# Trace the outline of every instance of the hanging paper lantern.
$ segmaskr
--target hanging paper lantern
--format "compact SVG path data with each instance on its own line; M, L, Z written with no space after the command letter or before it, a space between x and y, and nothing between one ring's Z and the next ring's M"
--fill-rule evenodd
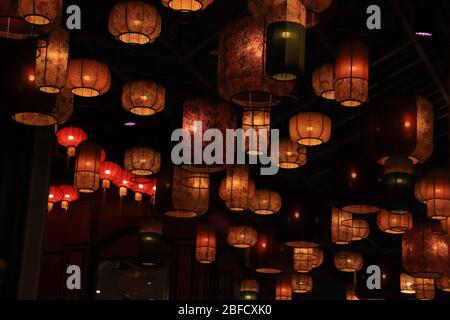
M74 185L80 193L90 193L94 192L99 188L100 178L101 154L101 148L97 145L91 142L85 141L79 145L77 154L76 159L75 170Z
M63 198L64 195L60 187L56 186L51 186L49 187L48 200L48 212L52 211L55 203L56 203L60 202Z
M92 59L75 59L70 61L68 71L67 86L75 95L83 97L96 97L102 95L108 91L109 91L111 84L111 75L107 65Z
M221 182L219 192L219 196L221 200L226 201L227 197L227 177L226 177L221 180ZM249 179L248 184L247 201L247 205L246 210L247 208L251 198L253 197L256 190L256 187L254 182L250 180Z
M414 277L435 278L439 278L446 274L448 266L448 242L446 237L435 233L434 228L432 223L419 223L421 224L416 224L412 230L402 236L402 260L404 269Z
M165 106L165 88L162 86L150 81L135 81L124 85L122 92L122 105L124 109L134 114L142 116L149 116L161 112Z
M309 274L303 274L295 273L291 275L291 280L292 292L302 294L311 292L313 288L313 279L311 275Z
M445 276L441 278L436 281L436 285L438 289L444 292L450 292L450 275L448 274L445 275Z
M339 270L343 272L355 272L361 270L363 266L363 258L361 254L357 252L351 251L345 251L341 252L337 252L334 257L334 261L335 267Z
M249 184L249 175L248 168L243 165L236 165L234 166L230 166L227 170L227 176L225 182L225 190L224 199L227 206L229 210L234 211L243 211L248 208L249 204L249 195L250 191Z
M142 147L138 148L133 148L129 149L125 152L124 161L124 166L131 174L139 176L146 176L158 173L161 165L161 156L159 152L154 150L150 148Z
M276 286L276 295L275 299L278 300L292 300L292 294L291 279L287 276L279 276L277 277Z
M414 277L411 276L405 273L401 273L400 278L400 287L401 293L406 294L415 294L415 289L414 287L415 281Z
M222 134L226 138L226 129L236 129L237 127L235 111L230 104L218 99L210 98L194 98L185 100L183 108L183 121L182 128L188 132L192 142L199 138L203 141L202 137L203 133L210 129L219 130ZM222 171L225 169L226 157L225 152L223 152L223 157L214 156L210 150L211 155L214 159L214 163L207 163L202 159L196 159L195 151L193 147L193 142L189 143L184 138L183 142L188 143L187 148L192 151L191 153L192 165L183 165L187 170L192 172L211 173ZM201 152L202 156L206 152L210 142L204 141L201 146Z
M322 249L315 247L305 247L303 248L294 248L293 255L293 268L296 272L301 273L307 273L311 272L315 268L317 268L321 266L324 260L324 255Z
M302 2L308 10L316 13L320 13L328 9L330 6L332 2L332 0L302 0Z
M155 183L154 179L149 179L144 177L140 177L142 178L139 178L139 182L132 182L131 185L131 190L135 192L135 201L139 202L142 201L144 193L145 194L151 194L152 190L155 185Z
M88 139L88 137L84 130L80 128L70 126L72 127L67 127L58 131L57 134L57 139L58 143L62 146L67 147L67 155L70 157L74 157L76 152L76 148L77 148L79 144Z
M296 169L300 167L305 165L307 161L307 148L301 147L296 143L288 139L283 139L279 144L279 153L280 157L278 167L285 169Z
M211 226L200 224L197 230L196 254L196 258L200 263L205 264L209 264L214 262L216 254L216 234L214 229Z
M447 220L450 216L450 171L446 170L432 170L427 173L426 177L420 179L416 185L415 192L417 200L418 200L426 204L427 208L427 214L430 218L438 220Z
M48 39L45 41L46 45L38 48L39 54L36 59L35 78L35 86L45 93L59 93L66 83L69 55L69 33L61 28L57 28L48 34Z
M390 212L386 210L382 210L378 213L377 220L377 225L380 230L386 233L391 234L403 234L407 232L413 228L413 216L409 213L400 213Z
M254 197L250 199L249 210L259 215L271 215L276 213L280 210L282 205L282 201L281 197L279 193L271 190L262 189L260 190L256 190Z
M125 197L127 194L127 190L131 187L132 181L131 182L132 178L133 177L131 173L124 169L121 169L119 173L117 174L113 180L114 185L116 185L119 189L119 193L120 197Z
M161 0L162 4L167 7L176 11L187 12L193 12L198 11L205 10L207 6L208 6L215 0Z
M78 200L79 196L79 193L73 186L69 185L61 185L59 187L63 195L63 197L61 203L61 208L62 208L67 211L69 207L69 203Z
M385 176L391 174L397 174L399 173L413 175L414 173L414 169L412 160L407 157L400 157L392 156L394 157L390 157L385 161L384 166L384 174Z
M154 42L161 32L161 17L156 7L147 3L140 1L125 1L115 5L109 16L108 28L110 33L117 39L125 43L141 45Z
M22 17L28 22L34 25L46 25L54 23L62 13L62 7L63 5L62 0L19 0L19 12Z
M267 48L266 57L266 67L267 73L273 77L273 79L280 81L289 81L297 79L298 76L303 73L305 68L306 42L306 8L300 1L294 0L283 0L273 2L265 18L267 24L266 35L266 44Z
M325 99L331 100L335 100L335 85L334 64L330 63L321 66L313 72L312 83L314 90L316 95Z
M344 221L343 224L349 226L352 230L352 241L360 241L365 239L368 238L370 231L369 225L367 221L360 219L353 219L350 221Z
M333 208L332 211L331 226L332 238L332 242L339 245L346 245L350 243L353 239L353 229L349 227L343 224L345 223L343 222L352 221L353 218L351 214L337 208Z
M241 281L240 294L241 292L241 300L257 300L258 298L259 288L259 284L256 280L246 279Z
M295 116L291 117L289 124L290 139L295 142L301 145L306 146L316 146L320 145L329 141L331 137L331 120L328 116L318 113L314 113L310 112L308 113L301 113Z
M243 112L242 125L242 129L244 133L242 145L245 146L245 151L250 155L256 156L263 154L267 154L270 142L270 110L263 108L257 108L253 109L245 109Z
M358 301L360 300L357 294L357 289L355 284L349 284L351 285L347 285L346 298L347 301Z
M357 107L368 101L369 79L369 50L361 41L354 41L352 42L346 42L340 45L337 51L337 54L335 68L335 95L336 101L345 107Z
M366 115L365 135L366 137L366 150L370 157L384 165L389 157L407 157L411 159L414 165L425 162L431 155L433 151L433 123L434 125L433 105L426 98L419 96L400 96L379 99L371 104Z
M105 189L109 189L110 187L111 181L112 181L119 175L121 171L121 167L113 162L107 161L102 162L102 163L100 167L100 177L102 180L102 188Z
M430 278L415 278L414 286L415 290L415 296L417 300L434 300L435 296L435 280Z
M243 17L230 22L219 37L218 72L218 86L220 95L224 99L245 107L261 107L265 108L277 105L283 102L288 102L296 99L294 95L295 81L277 81L268 75L265 69L264 21L261 19L253 19L249 17Z
M235 227L231 227L228 232L227 240L228 244L237 248L249 248L256 244L257 238L257 232L254 228L247 226L237 226Z
M258 229L258 236L256 244L250 248L250 265L257 273L266 274L277 274L282 272L286 267L285 263L286 257L281 244L277 240L276 236L270 228L264 227Z

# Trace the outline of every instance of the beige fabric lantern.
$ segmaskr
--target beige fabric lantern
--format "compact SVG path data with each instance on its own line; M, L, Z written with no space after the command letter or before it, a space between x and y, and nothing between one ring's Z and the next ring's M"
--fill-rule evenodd
M245 147L245 151L250 155L256 156L267 152L270 142L270 109L258 108L260 109L245 109L243 112L242 124L242 128L244 132L244 137L245 141L242 142Z
M352 232L352 241L360 241L365 239L369 236L370 230L368 222L364 220L360 219L355 219L351 218L353 219L349 221L343 221L343 226L351 228Z
M145 116L153 115L162 111L165 106L165 88L151 81L135 81L124 85L122 92L122 105L124 109L136 115Z
M401 273L400 278L400 289L401 293L406 294L415 294L415 289L414 285L415 285L415 278L405 273Z
M274 191L265 189L256 190L254 197L250 199L249 210L257 214L262 215L271 215L277 213L281 209L282 203L282 199L279 193Z
M62 12L63 0L18 0L19 4L19 12L22 17L28 22L34 25L47 25L52 24L58 19Z
M378 213L377 220L377 225L380 230L386 233L391 234L401 234L405 233L413 228L413 219L412 214L408 213L400 213L390 212L386 210L382 210Z
M313 287L313 279L311 275L309 274L303 274L295 273L291 275L291 280L292 292L302 294L307 293L312 291Z
M150 148L144 147L140 147L138 148L131 148L125 152L124 161L124 166L131 174L139 176L146 176L154 174L159 172L161 164L161 156L159 152Z
M167 7L176 11L185 12L194 12L204 10L215 0L161 0L162 4Z
M225 189L224 199L229 210L234 211L243 211L248 208L249 204L249 175L248 168L243 165L234 165L236 166L231 166L227 169L227 173Z
M351 251L345 251L341 252L337 252L334 257L334 261L335 267L339 270L343 272L356 272L362 269L363 265L363 258L361 254L357 252Z
M447 220L450 216L450 170L431 170L424 178L420 179L416 185L415 192L417 200L418 200L426 204L427 208L427 213L430 218L438 220Z
M278 166L283 169L296 169L303 166L307 163L307 150L305 147L301 147L296 143L289 139L285 139L280 142L279 147L279 162Z
M321 66L313 72L312 84L316 95L325 99L331 100L335 100L335 90L334 88L335 84L334 73L334 63L330 63Z
M414 289L415 287L415 295L417 300L434 300L435 296L435 281L434 279L426 278L415 278Z
M237 248L249 248L256 244L257 238L257 231L253 227L245 226L237 226L229 228L227 239L228 244Z
M354 219L351 214L337 208L333 208L332 211L331 224L332 242L339 245L346 245L350 243L353 239L353 231L351 227L344 225L344 222L350 222Z
M293 268L296 272L301 273L307 273L311 272L315 268L321 266L324 260L323 250L317 247L306 247L304 248L294 248L293 255Z
M309 112L307 113L301 113L291 118L289 124L290 139L295 142L301 145L306 146L316 146L320 145L329 141L331 137L331 120L328 116L318 113Z
M110 33L117 39L125 43L132 44L141 45L154 42L161 32L161 17L156 7L145 2L139 1L125 1L115 5L109 16L108 28Z
M74 59L69 62L68 76L67 81L67 87L72 90L73 94L83 97L94 97L99 96L109 91L111 84L111 77L109 69L107 65L92 59Z
M97 145L89 141L85 141L80 144L77 149L77 153L75 166L75 170L74 185L77 190L82 193L90 193L94 192L99 188L100 182L101 151L101 148Z

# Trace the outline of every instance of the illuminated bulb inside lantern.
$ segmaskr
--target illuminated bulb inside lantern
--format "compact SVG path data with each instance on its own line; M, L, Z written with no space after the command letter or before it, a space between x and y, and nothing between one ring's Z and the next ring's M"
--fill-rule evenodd
M53 203L52 202L48 202L48 212L52 211L53 209Z
M49 199L53 199L54 197L54 195L53 194L49 194L48 198L49 196Z
M69 206L69 202L64 200L61 202L61 208L67 211ZM67 195L66 196L68 199Z
M142 193L138 192L136 192L135 195L135 201L139 201L138 202L142 201L142 195L143 197Z
M290 35L290 32L285 32L287 31L281 33L282 38L286 38L285 39L290 37L291 33Z
M354 179L358 178L357 177L357 173L353 171L351 174L351 178Z
M91 81L89 80L91 79L89 75L85 75L81 78L83 78L83 80L87 81Z
M107 175L110 175L111 174L111 170L105 170L105 172L103 172Z
M157 191L155 190L157 189L155 185L153 188L153 191Z
M300 218L300 213L298 212L297 211L294 215L295 218L298 219Z
M28 79L30 82L34 82L35 80L35 75L31 74L30 74L28 78Z
M261 244L262 248L266 248L267 244L265 243L263 243Z
M404 123L405 128L410 128L411 127L411 123L407 121Z
M308 128L307 126L307 131L312 132L314 128L310 126Z
M70 141L74 140L74 136L73 135L69 135L68 138L68 140L72 140Z

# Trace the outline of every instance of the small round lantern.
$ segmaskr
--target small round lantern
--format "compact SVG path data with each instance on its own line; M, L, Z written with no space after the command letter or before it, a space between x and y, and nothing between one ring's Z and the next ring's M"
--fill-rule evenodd
M306 146L316 146L320 145L329 141L331 137L331 120L328 116L318 113L314 113L311 112L307 113L301 113L291 118L289 124L290 139L295 142L301 145Z
M69 203L76 201L79 197L79 192L73 186L69 185L61 185L59 187L63 195L63 197L61 201L61 208L62 208L67 211L69 207Z
M200 263L205 264L209 264L214 262L216 254L216 234L214 229L211 226L200 224L197 230L196 254L196 258Z
M101 148L97 145L89 141L85 141L79 145L77 154L76 158L75 169L74 185L80 193L90 193L94 192L99 188L100 180L101 152Z
M334 63L330 63L321 66L313 72L312 82L314 90L316 95L325 99L331 100L335 100L334 67Z
M49 187L48 200L48 212L52 211L55 203L56 203L60 202L63 198L63 193L60 187L56 186L51 186Z
M414 286L415 292L415 296L417 300L434 300L435 296L435 280L431 278L415 278Z
M249 248L256 244L257 238L257 232L254 228L247 226L236 226L230 228L228 232L227 240L228 244L237 248Z
M110 187L111 181L112 181L119 175L121 171L121 167L113 162L107 161L102 162L102 163L100 167L100 177L102 180L102 188L105 189L109 189Z
M400 289L401 293L406 294L415 294L415 289L414 287L415 281L414 277L411 276L405 273L401 273L400 278Z
M257 190L254 195L250 200L249 210L259 215L271 215L277 213L281 209L282 203L281 195L277 192L270 190L262 189L264 190Z
M161 0L162 4L167 7L173 10L183 12L194 12L198 11L205 10L207 6L208 6L215 0Z
M311 275L309 274L303 274L295 273L291 275L291 280L292 292L302 294L311 292L313 288L313 279Z
M96 97L102 95L108 91L109 91L111 84L111 75L107 65L92 59L75 59L70 61L68 71L67 86L75 95L83 97Z
M241 292L241 300L257 300L259 291L259 284L256 280L246 279L241 281L240 294Z
M60 145L67 148L67 155L70 157L74 157L76 153L76 149L79 145L79 144L88 139L86 132L82 128L74 127L70 126L72 127L67 127L62 129L57 132L57 140Z
M351 251L342 251L344 252L339 252L335 254L334 259L334 263L336 268L341 271L344 272L356 272L362 269L363 265L363 258L361 254L357 252Z
M400 213L390 212L386 210L382 210L378 213L377 220L377 225L380 230L386 233L391 234L403 234L407 232L413 228L413 219L412 214L408 213Z
M62 13L63 0L19 0L19 12L22 17L28 22L34 25L44 25L53 24L58 18Z
M418 200L426 204L427 208L427 213L430 218L438 220L447 220L450 216L450 170L432 170L416 184L415 192L417 200Z
M305 165L307 161L307 148L301 147L296 143L289 139L285 139L280 142L279 147L279 162L278 166L283 169L296 169L300 167Z
M162 86L150 81L135 81L124 85L122 92L122 105L125 110L140 116L149 116L161 112L165 106L165 88Z
M124 161L124 166L131 174L139 176L146 176L158 173L161 165L161 156L159 152L154 150L150 148L143 147L141 148L134 148L130 149L125 152Z

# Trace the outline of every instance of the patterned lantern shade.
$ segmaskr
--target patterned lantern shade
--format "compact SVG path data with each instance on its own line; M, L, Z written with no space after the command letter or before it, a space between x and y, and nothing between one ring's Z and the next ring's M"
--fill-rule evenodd
M83 97L94 97L102 95L108 91L109 91L111 84L111 75L107 65L92 59L75 59L70 61L68 71L67 86L75 95Z
M307 150L305 147L301 147L296 143L289 139L285 139L280 142L279 147L279 153L280 157L278 167L285 169L296 169L300 167L305 165L307 161Z
M79 196L79 192L73 186L69 185L61 185L59 187L63 195L63 197L61 203L61 208L62 208L67 211L69 207L69 203L78 200Z
M353 239L353 229L349 227L345 225L344 226L344 222L352 221L353 219L352 214L344 211L337 208L333 208L332 211L331 226L332 238L332 242L339 245L346 245L350 243Z
M154 42L161 32L161 17L156 7L147 3L140 1L127 1L116 4L110 13L108 25L109 32L117 39L125 43L132 44L141 45Z
M121 169L119 173L117 174L113 180L114 185L116 185L119 189L119 193L120 197L123 197L127 195L127 190L131 187L132 183L132 177L133 177L131 173L124 169Z
M289 124L290 139L295 142L301 145L306 146L316 146L320 145L329 141L331 137L331 120L328 116L318 113L314 113L311 112L307 113L301 113L291 118Z
M417 200L418 200L426 204L427 208L427 213L430 218L438 220L447 220L450 216L450 170L432 170L427 173L426 177L420 179L416 185L415 192Z
M58 131L57 134L57 139L58 143L62 146L67 147L67 153L69 157L74 157L76 152L76 148L77 148L79 144L88 139L86 132L82 129L77 127L71 127L67 127Z
M344 272L355 272L361 270L363 266L363 258L361 254L357 252L351 251L342 251L344 252L339 252L335 254L334 259L334 263L336 268L341 271Z
M404 269L414 277L427 278L439 278L447 273L448 263L448 245L447 237L434 232L434 224L430 223L419 223L421 224L416 224L412 230L402 236L402 260Z
M19 12L22 17L28 22L34 25L46 25L54 23L62 13L62 7L63 5L62 0L19 0Z
M371 103L366 115L365 135L366 137L366 151L370 157L384 165L389 157L408 157L412 160L413 164L423 163L430 157L433 151L433 139L434 118L433 105L426 98L419 96L399 96L397 97L382 98Z
M413 218L411 213L400 213L390 212L386 210L382 210L378 213L377 220L377 225L380 230L386 233L391 234L403 234L407 232L413 228Z
M275 300L292 300L292 291L291 280L289 276L278 276L276 282L276 293Z
M227 240L228 244L237 248L249 248L256 244L257 238L257 232L254 228L247 226L236 226L230 228L228 232Z
M221 181L219 193L219 196L221 200L226 201L227 197L227 177L226 177L221 180ZM248 182L248 199L247 203L249 204L251 198L253 197L256 190L256 187L254 182L250 180Z
M250 155L256 156L266 152L264 151L268 150L270 142L270 109L259 108L257 109L245 109L243 112L242 124L242 128L245 134L243 138L244 138L243 145L245 145L245 151Z
M364 220L360 219L353 219L350 221L344 221L342 225L350 227L352 230L352 241L360 241L366 239L369 235L370 231L368 222Z
M259 284L256 280L246 279L241 281L240 294L241 292L241 300L257 300L259 291Z
M225 189L225 202L229 210L234 211L243 211L248 208L249 204L249 195L250 191L249 184L249 175L248 168L243 165L234 165L236 166L231 166L227 169L227 173Z
M414 277L411 276L405 273L401 273L400 278L400 289L401 293L406 294L415 294L415 289L414 287L415 281Z
M176 218L190 218L197 217L206 213L209 207L209 192L210 178L209 174L205 174L199 173L193 174L179 167L174 167L172 190L172 209L165 212L166 215Z
M122 92L122 105L124 109L134 114L142 116L149 116L161 112L165 106L165 88L162 86L150 81L135 81L124 85Z
M302 294L311 292L313 288L313 279L311 275L309 274L303 274L295 273L291 275L291 280L292 292Z
M107 161L103 161L100 167L100 177L102 180L102 185L103 189L109 189L111 181L112 181L119 175L121 171L121 167L113 162Z
M60 187L56 186L51 186L49 187L48 200L48 212L52 211L53 207L54 207L54 203L56 203L60 202L63 198L64 195Z
M196 252L196 260L203 264L209 264L215 262L216 250L216 235L215 231L211 226L203 224L199 224L197 231Z
M325 99L331 100L335 100L334 67L334 63L330 63L321 66L313 71L312 84L316 95Z
M346 300L349 301L359 301L360 299L357 294L357 289L355 284L349 284L351 285L347 285L346 296Z
M39 54L36 59L35 80L35 86L45 93L59 93L66 83L69 54L69 33L61 28L57 28L48 34L48 39L44 41L46 45L37 49Z
M230 101L245 107L268 107L280 104L281 102L295 100L294 92L295 88L295 81L277 81L267 74L265 66L264 21L261 19L253 19L249 17L243 17L230 22L219 37L218 76L218 84L219 92L223 99Z
M183 119L182 128L190 133L192 141L203 133L210 129L215 129L220 131L225 138L227 129L236 129L237 127L236 116L235 111L230 104L218 99L210 98L194 98L190 99L186 99L183 108ZM222 164L212 163L214 164L200 163L194 163L196 159L195 157L194 148L188 148L192 150L191 159L194 164L190 165L185 165L185 167L189 167L188 170L193 172L210 173L221 171L225 169L225 152L223 156ZM210 143L205 141L202 145L202 154ZM201 128L195 125L200 125L201 122ZM202 162L201 160L197 162Z
M435 296L435 280L431 278L415 278L414 286L415 290L415 296L417 300L434 300Z
M296 272L301 273L307 273L311 272L315 268L317 268L321 266L324 260L323 250L317 247L307 247L303 248L294 248L293 255L293 268Z
M439 290L446 292L450 292L450 275L448 274L445 275L445 276L441 278L436 281L436 285Z
M207 6L208 6L215 0L161 0L161 1L163 5L176 11L187 12L193 12L203 10L205 10Z
M154 174L159 172L161 164L161 156L159 152L154 150L150 148L142 147L137 148L133 148L129 149L125 152L124 161L124 166L131 174L139 176L146 176Z
M90 193L94 192L99 188L100 180L101 152L101 148L97 145L89 141L85 141L79 145L76 158L75 170L74 185L80 193Z
M320 13L328 9L330 6L332 2L332 0L302 0L302 2L306 7L308 10L316 13Z
M362 42L356 41L344 43L338 48L335 69L335 95L336 101L345 107L357 107L368 101L369 79L369 50Z
M281 197L279 193L274 191L265 189L256 190L254 197L250 199L249 210L259 215L271 215L276 213L280 210L282 205L282 201Z

